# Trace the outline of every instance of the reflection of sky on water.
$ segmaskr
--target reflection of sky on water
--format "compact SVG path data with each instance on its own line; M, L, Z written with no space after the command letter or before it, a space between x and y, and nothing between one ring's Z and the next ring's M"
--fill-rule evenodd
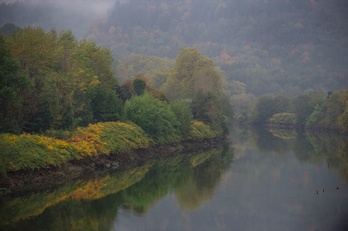
M222 175L219 186L216 188L214 196L210 201L205 201L197 210L182 210L178 205L176 192L168 195L148 210L146 214L139 216L127 210L119 209L114 230L347 230L348 226L347 216L348 212L348 185L339 176L337 171L328 169L326 165L317 165L301 162L291 153L280 156L250 151L232 163L230 169Z

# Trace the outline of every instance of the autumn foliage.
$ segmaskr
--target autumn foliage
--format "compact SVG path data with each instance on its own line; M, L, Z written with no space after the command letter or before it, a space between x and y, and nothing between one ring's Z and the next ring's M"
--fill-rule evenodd
M79 128L73 133L69 139L64 140L41 135L23 134L19 135L5 134L0 134L0 147L2 151L0 155L1 164L0 169L4 175L8 171L14 171L22 169L33 169L44 168L51 165L56 166L60 165L74 159L79 159L88 156L94 156L102 154L119 153L124 153L131 150L148 147L152 142L141 128L132 123L112 122L102 123L92 124L85 128Z

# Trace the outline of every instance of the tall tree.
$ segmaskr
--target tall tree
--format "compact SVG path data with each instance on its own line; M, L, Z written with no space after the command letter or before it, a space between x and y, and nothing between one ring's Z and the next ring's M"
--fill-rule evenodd
M25 116L24 113L23 104L27 95L29 87L29 80L25 72L21 72L19 63L11 54L2 36L0 36L0 83L0 131L5 132L15 132L17 133L21 131L21 126L23 125Z
M222 74L218 70L214 65L212 60L200 54L198 50L194 48L181 48L175 61L175 65L174 69L173 74L169 76L167 80L161 89L169 98L176 99L193 99L194 95L199 91L207 92L211 92L220 96L224 95L224 82Z

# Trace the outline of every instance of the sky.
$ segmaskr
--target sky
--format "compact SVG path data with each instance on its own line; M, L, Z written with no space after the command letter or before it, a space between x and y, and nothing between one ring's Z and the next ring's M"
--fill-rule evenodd
M115 2L115 0L61 0L57 1L51 0L20 0L22 2L33 2L37 3L50 2L53 4L60 6L69 6L70 8L75 7L88 7L93 9L97 12L104 12L112 6ZM18 0L0 0L0 3L12 3L18 1Z

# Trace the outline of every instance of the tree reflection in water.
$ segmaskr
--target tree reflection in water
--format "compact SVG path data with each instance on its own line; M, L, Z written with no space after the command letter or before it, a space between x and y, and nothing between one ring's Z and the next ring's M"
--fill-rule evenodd
M348 137L330 134L302 133L298 131L235 128L231 134L231 143L214 149L193 153L186 153L156 160L134 169L121 173L112 173L96 178L76 181L53 190L28 194L23 196L7 195L0 198L0 230L16 230L25 228L27 230L232 230L347 230L348 198Z

